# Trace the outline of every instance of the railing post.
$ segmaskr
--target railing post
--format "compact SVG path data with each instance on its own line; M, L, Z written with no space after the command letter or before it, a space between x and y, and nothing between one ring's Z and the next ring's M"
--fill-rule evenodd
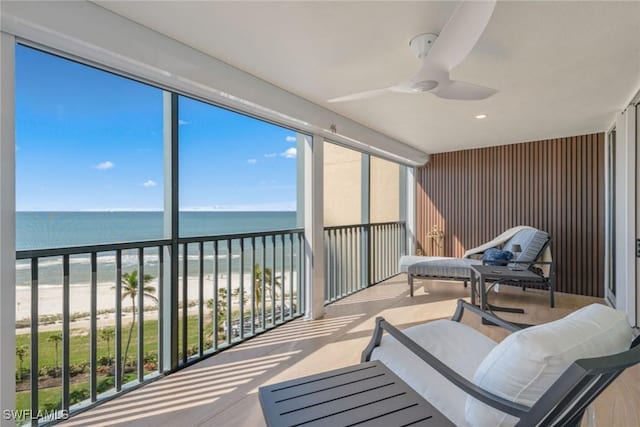
M373 273L372 250L372 236L371 223L364 224L364 231L365 241L363 245L363 255L362 259L365 264L365 268L362 269L365 275L365 280L366 288L372 284Z
M39 318L39 309L38 305L39 299L38 286L39 282L38 265L38 258L31 258L31 320L30 331L31 335L30 346L30 376L31 394L30 407L32 411L37 411L39 407ZM31 425L37 427L37 420L32 420Z

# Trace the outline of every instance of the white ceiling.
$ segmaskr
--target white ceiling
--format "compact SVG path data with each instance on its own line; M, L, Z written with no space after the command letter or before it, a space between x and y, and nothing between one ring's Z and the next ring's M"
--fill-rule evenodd
M438 33L456 6L456 2L267 2L97 1L99 5L314 102L428 153L510 143L603 131L611 124L615 112L621 110L640 86L640 2L499 2L488 26L475 48L463 63L451 72L451 77L499 89L498 94L484 101L463 102L441 99L429 94L410 95L393 93L376 98L329 105L327 99L359 91L389 86L411 75L419 64L409 49L408 42L414 35L427 32ZM488 119L476 120L474 116L481 113L488 114Z

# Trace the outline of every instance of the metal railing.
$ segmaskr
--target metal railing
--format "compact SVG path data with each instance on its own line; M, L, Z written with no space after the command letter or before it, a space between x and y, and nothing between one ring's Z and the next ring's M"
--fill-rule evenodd
M405 222L387 222L385 223L363 224L325 227L325 303L331 303L360 290L388 279L398 274L398 263L400 256L405 255L406 249Z
M369 256L370 267L369 284L371 285L379 283L392 277L398 274L399 260L401 256L406 254L406 227L404 222L388 222L384 223L370 224L370 235L371 242Z
M181 295L181 347L179 355L182 363L187 363L191 353L203 358L207 350L217 351L304 314L304 288L303 284L304 254L304 233L302 229L236 235L180 238L182 264L180 285ZM183 302L189 300L187 283L189 271L197 270L198 296L197 351L189 351L188 305ZM203 294L205 273L204 262L207 244L210 244L213 290L211 298L206 302ZM207 303L211 306L212 318L218 319L217 326L211 330L211 343L205 342L204 319L204 308ZM233 289L233 273L237 274L237 287ZM189 263L190 258L196 258L197 266ZM234 314L233 306L239 308Z
M17 251L16 258L29 276L30 306L28 353L20 355L19 380L29 377L29 406L21 410L31 410L31 414L78 411L146 382L173 368L164 364L166 353L177 347L178 369L304 314L304 237L302 228L269 232L185 238L63 248ZM51 304L40 297L42 269L50 276L61 273L61 314L47 317L47 323L54 322L53 329L44 326L40 313L40 304ZM89 296L86 317L89 332L78 337L71 321L81 320L79 313L70 312L75 282L88 279ZM178 345L166 347L164 338L166 325L163 308L172 303L178 311ZM113 310L98 310L99 284L113 290ZM60 398L57 402L47 404L40 398L43 378L49 389L54 378ZM98 343L105 329L113 329L109 354L113 352L113 358L98 355ZM49 345L55 345L56 367L44 367L39 359ZM178 271L172 271L170 259L172 248L178 248ZM53 415L49 418L22 420L37 425L57 420ZM175 287L179 289L177 301L172 301L166 290ZM98 327L98 317L114 315L113 322L100 320L108 326ZM128 352L135 332L135 357L129 359ZM123 331L123 315L132 313L127 331ZM71 364L79 358L89 362L78 365ZM131 302L131 306L123 309L123 299ZM88 275L78 264L88 264ZM23 372L22 359L28 359L27 368ZM61 349L60 366L58 366L59 344ZM80 368L89 371L77 376Z

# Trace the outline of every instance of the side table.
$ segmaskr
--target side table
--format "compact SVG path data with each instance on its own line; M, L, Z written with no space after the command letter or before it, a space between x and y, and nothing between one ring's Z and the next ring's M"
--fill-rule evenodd
M524 313L523 309L517 308L493 306L487 302L487 295L486 282L500 282L504 281L513 282L524 282L528 283L545 282L544 278L534 273L527 269L507 266L479 265L470 265L471 275L471 303L475 305L476 301L475 289L477 284L480 299L480 303L479 307L484 311L498 311L516 313ZM516 324L523 327L532 326L528 324Z

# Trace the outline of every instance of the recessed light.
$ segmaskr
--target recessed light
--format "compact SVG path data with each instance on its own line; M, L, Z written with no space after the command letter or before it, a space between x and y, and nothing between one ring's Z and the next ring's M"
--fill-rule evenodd
M474 117L477 119L483 119L487 118L487 114L479 114Z

